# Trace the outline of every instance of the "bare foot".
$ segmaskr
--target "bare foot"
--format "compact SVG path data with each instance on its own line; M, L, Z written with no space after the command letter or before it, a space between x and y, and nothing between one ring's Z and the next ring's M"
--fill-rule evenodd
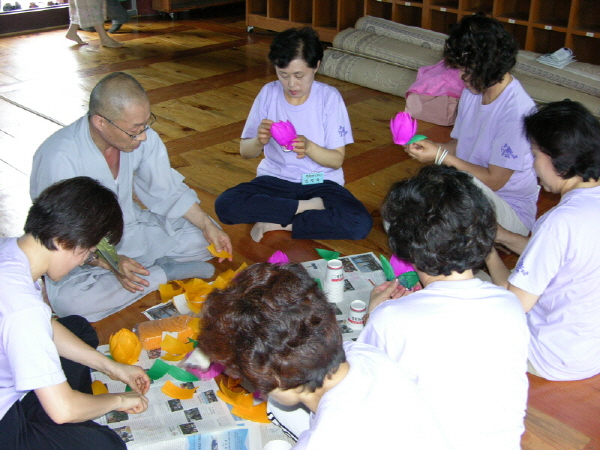
M258 243L262 240L264 233L271 231L275 231L279 230L286 231L292 231L292 224L290 224L285 227L283 227L279 224L261 222L257 222L251 230L250 234L253 240Z
M124 46L125 45L121 42L116 41L110 38L103 40L101 38L101 45L105 47L116 48L120 48Z
M77 32L74 32L68 31L65 37L70 40L75 41L77 44L82 45L87 45L88 43L82 40L81 39L78 35Z
M324 210L325 208L324 203L321 197L315 197L308 200L300 200L297 209L296 214L299 214L308 210Z

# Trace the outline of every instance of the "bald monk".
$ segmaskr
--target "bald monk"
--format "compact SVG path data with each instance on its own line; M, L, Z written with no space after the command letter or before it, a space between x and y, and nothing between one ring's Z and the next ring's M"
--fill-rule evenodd
M230 238L201 208L196 193L183 183L183 176L171 168L165 146L156 132L150 128L157 118L151 112L148 97L142 86L128 74L117 72L104 77L94 88L90 97L88 114L50 136L35 152L30 184L30 194L33 200L48 186L60 180L80 176L88 176L97 180L116 193L123 212L125 225L123 238L116 248L119 255L120 276L111 272L105 261L101 259L79 266L58 282L46 279L47 292L54 311L61 317L73 314L81 315L90 321L97 321L125 307L170 280L196 277L204 279L213 275L214 267L205 261L212 258L206 247L213 242L217 250L233 251ZM147 209L141 208L133 199L134 193Z

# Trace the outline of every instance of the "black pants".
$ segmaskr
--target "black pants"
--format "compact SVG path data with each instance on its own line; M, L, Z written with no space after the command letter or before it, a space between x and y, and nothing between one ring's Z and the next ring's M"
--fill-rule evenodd
M92 421L70 424L56 424L46 413L33 390L11 407L0 421L0 448L10 450L102 450L127 449L125 444L116 433L106 426L102 426ZM61 357L61 363L69 384L75 390L91 394L91 381L89 368ZM59 322L93 348L98 347L98 340L95 330L84 318L77 316L69 316L58 320Z
M249 182L240 184L223 192L215 201L215 210L221 222L227 224L266 222L280 224L284 227L292 223L292 237L299 239L348 239L355 240L364 239L370 232L372 225L372 218L362 203L345 188L332 181L327 180L320 184L304 185L270 176L260 176ZM296 215L299 200L307 200L314 197L321 197L325 205L325 210L309 210Z

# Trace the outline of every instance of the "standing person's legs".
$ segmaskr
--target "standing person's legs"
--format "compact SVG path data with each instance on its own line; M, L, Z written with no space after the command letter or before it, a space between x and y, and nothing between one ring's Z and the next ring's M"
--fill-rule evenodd
M110 33L114 33L120 29L121 25L129 21L129 17L127 11L121 4L120 0L106 0L107 13L107 17L112 21L112 25L108 32Z

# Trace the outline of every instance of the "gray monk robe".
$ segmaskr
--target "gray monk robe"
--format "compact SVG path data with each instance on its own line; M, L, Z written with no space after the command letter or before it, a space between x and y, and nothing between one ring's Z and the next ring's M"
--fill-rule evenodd
M46 278L48 296L54 310L60 317L77 313L90 321L97 321L129 305L167 281L164 271L159 267L153 265L156 259L167 256L181 260L206 260L212 258L206 248L208 244L201 231L183 217L192 204L200 202L195 192L183 183L183 176L171 168L165 146L155 131L147 129L147 138L140 147L130 152L121 152L118 178L114 179L106 161L90 136L87 114L70 125L54 133L39 147L34 156L30 185L30 194L33 200L47 187L57 181L77 176L88 176L97 180L116 193L123 212L125 225L123 238L116 248L119 254L133 258L149 270L151 274L146 278L151 285L140 292L132 293L125 289L111 272L99 267L81 266L57 283ZM133 201L133 191L147 209L143 209Z

